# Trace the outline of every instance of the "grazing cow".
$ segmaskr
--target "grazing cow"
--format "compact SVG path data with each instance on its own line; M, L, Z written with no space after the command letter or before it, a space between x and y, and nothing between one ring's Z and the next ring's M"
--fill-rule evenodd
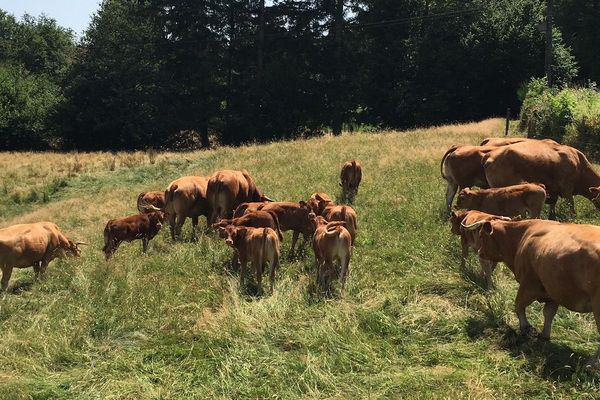
M142 213L151 212L154 211L147 206L151 205L156 208L160 209L164 209L165 205L165 193L160 191L153 191L149 192L143 192L138 195L137 202L137 209Z
M537 140L539 139L521 138L487 138L481 142L480 146L504 146L527 141L538 141L547 143L552 144L558 144L557 142L551 139L545 139Z
M352 200L356 196L362 177L362 168L360 164L355 160L349 160L351 161L346 161L342 167L340 175L340 185L342 188L342 196L346 199Z
M498 147L492 146L468 146L452 146L443 156L440 167L442 178L447 181L446 200L447 211L450 212L453 199L459 188L466 188L476 186L483 188L489 187L485 175L483 167L483 157Z
M534 331L526 316L526 309L533 301L544 302L544 325L541 337L549 340L552 321L559 306L563 306L570 310L583 313L593 312L597 327L600 332L600 244L600 228L592 225L563 224L555 221L531 220L517 222L497 221L481 221L467 228L472 229L479 229L480 256L498 262L502 261L510 268L519 284L516 299L515 310L519 320L520 331L525 335ZM600 347L593 357L589 360L588 365L596 367L600 364Z
M241 265L240 272L240 287L244 284L246 266L249 258L256 273L259 294L262 294L262 277L263 269L268 262L270 266L270 291L273 292L275 277L275 271L279 267L280 249L280 244L277 233L272 228L256 228L230 225L225 227L223 235L226 239L226 244L234 248L239 256Z
M525 216L526 211L531 218L539 218L546 199L546 192L543 185L539 184L522 184L498 188L474 190L468 188L462 189L458 196L456 206L468 210L476 210L495 215L511 217L520 215Z
M148 213L140 214L135 215L118 219L109 220L106 225L104 231L104 244L103 251L107 261L114 254L123 241L128 242L139 239L142 239L142 249L145 254L149 241L157 235L161 228L165 218L165 213L159 210Z
M280 241L284 240L281 230L278 217L276 213L272 211L264 211L258 210L256 211L252 211L245 214L240 217L229 219L222 219L218 222L212 225L212 228L218 230L221 237L224 238L225 228L230 225L237 226L241 226L259 228L264 228L269 227L276 231Z
M53 259L68 256L78 257L82 254L79 245L85 243L71 241L61 232L57 225L51 222L40 222L36 223L14 225L0 230L0 267L2 271L1 288L6 291L11 276L13 268L22 268L33 267L36 279L40 278L45 272L48 265Z
M342 291L343 291L349 270L349 264L352 253L352 239L349 231L345 227L346 221L336 221L328 222L321 216L317 216L312 212L309 217L310 218L315 230L312 243L317 265L316 272L316 285L322 289L329 289L333 276L335 273L334 263L339 261L341 269L339 276Z
M350 232L352 239L352 243L353 245L356 236L357 224L357 215L354 209L349 206L341 205L336 205L330 200L324 199L317 194L314 199L309 199L306 203L300 202L317 215L323 216L328 221L346 221L346 229Z
M170 230L172 241L181 234L182 227L187 217L191 217L192 225L191 239L193 242L196 238L195 230L198 223L199 217L203 215L208 218L209 212L209 208L207 198L207 190L208 178L199 176L185 176L171 182L165 192L165 198L166 202L165 209L169 220Z
M575 215L573 195L581 195L593 201L596 196L590 189L600 187L600 176L596 173L583 153L569 146L551 144L539 141L527 141L503 147L498 147L484 156L483 163L486 178L491 187L502 187L529 182L538 182L544 185L548 196L547 201L550 205L550 218L555 219L555 206L559 195L569 202L572 214ZM600 208L600 203L594 202L597 208Z
M464 227L480 221L496 220L497 219L509 220L511 218L493 215L475 210L469 211L459 210L461 211L453 211L450 218L451 224L451 232L456 235L460 236L461 240L462 255L461 262L461 268L465 267L466 261L470 247L476 251L479 249L477 232L472 230L464 229ZM493 287L492 273L497 263L479 257L480 266L488 288Z
M272 201L268 197L264 196L259 190L256 185L253 178L244 170L241 171L229 170L216 171L210 178L207 187L207 197L210 210L209 224L215 223L218 218L231 217L234 210L242 203L249 202Z

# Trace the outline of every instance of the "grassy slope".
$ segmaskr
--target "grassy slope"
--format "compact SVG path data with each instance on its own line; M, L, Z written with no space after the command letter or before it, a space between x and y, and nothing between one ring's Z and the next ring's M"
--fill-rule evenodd
M138 163L119 163L114 171L109 171L110 155L79 155L77 173L67 166L74 156L48 155L0 155L4 169L0 183L5 192L1 225L49 219L57 222L69 236L91 242L80 260L54 261L44 282L31 286L32 270L13 273L12 285L21 289L0 299L0 399L19 398L393 398L588 397L600 397L596 376L580 370L584 359L596 350L597 336L592 317L560 310L554 325L554 340L549 343L525 343L510 329L518 324L511 310L517 284L504 266L495 272L499 290L488 293L482 290L475 258L466 271L459 271L459 244L442 215L444 184L439 175L439 158L451 144L475 143L487 136L500 134L502 121L492 120L476 124L446 127L402 133L358 134L179 155L160 155L152 166L139 154ZM135 212L135 198L139 191L164 188L171 179L188 174L207 175L218 168L247 168L268 195L277 199L303 199L316 190L338 193L337 178L342 161L355 156L363 164L364 178L355 206L359 216L359 230L346 297L326 300L310 294L313 254L300 261L283 261L274 295L260 299L238 293L238 277L225 269L231 253L213 234L204 234L197 243L171 243L165 230L151 244L148 256L141 255L140 244L123 245L111 262L105 263L101 256L103 223L109 218ZM578 199L579 221L598 222L597 214L586 200ZM13 191L41 193L15 203ZM538 304L529 311L534 323L541 323L541 308ZM283 251L285 256L290 245L288 232ZM43 185L35 184L37 176L45 176Z

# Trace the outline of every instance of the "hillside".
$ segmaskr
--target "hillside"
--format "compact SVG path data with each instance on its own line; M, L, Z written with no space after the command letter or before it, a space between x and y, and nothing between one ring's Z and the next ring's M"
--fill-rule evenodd
M600 397L597 375L583 371L583 363L597 348L598 335L592 316L559 310L554 325L552 342L525 342L514 331L518 324L512 310L516 287L512 274L502 265L494 272L498 290L483 291L477 260L473 255L466 271L459 269L460 246L444 216L445 183L439 175L440 156L453 144L476 144L485 137L501 135L503 120L489 120L478 123L411 131L356 134L180 154L70 154L0 153L1 228L15 223L53 220L72 238L89 242L80 259L57 260L50 264L46 280L32 285L32 269L13 272L10 291L0 299L0 398L159 399L186 398L495 398ZM174 178L185 175L208 175L220 168L247 168L267 195L278 200L304 200L315 190L337 195L339 168L344 160L355 157L363 164L363 181L354 205L358 215L358 235L345 297L326 299L311 293L313 256L309 246L304 260L287 260L291 232L287 232L274 295L258 299L238 291L238 275L228 269L231 251L214 233L202 231L197 243L189 243L189 221L183 230L184 241L172 243L165 228L150 244L149 254L141 255L141 243L123 244L111 261L106 263L101 252L103 227L108 219L135 213L135 199L140 191L163 189ZM577 198L578 222L599 223L600 215L586 199ZM529 310L531 322L541 327L541 306L535 303Z

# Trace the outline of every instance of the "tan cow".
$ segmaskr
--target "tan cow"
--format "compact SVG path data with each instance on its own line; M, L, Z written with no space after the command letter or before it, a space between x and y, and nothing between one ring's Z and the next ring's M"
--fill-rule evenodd
M498 188L474 190L468 188L462 189L458 196L456 206L468 210L476 210L495 215L511 217L520 215L524 217L528 213L530 218L539 218L546 200L546 192L543 185L539 184L521 184Z
M539 141L527 141L508 146L498 147L484 156L483 161L485 176L491 187L502 187L529 182L538 182L544 185L548 196L547 201L550 205L550 218L555 219L555 205L559 196L564 197L570 204L572 214L575 215L575 209L573 199L573 195L581 195L593 201L596 196L589 188L600 188L600 176L596 173L583 153L569 146L551 144ZM600 209L600 203L595 203L596 207Z
M215 223L219 218L230 217L235 209L242 203L249 202L272 201L268 197L264 196L259 190L256 185L253 178L244 170L240 171L232 170L222 170L216 172L210 177L207 187L207 197L210 210L209 224Z
M249 212L257 211L261 209L264 205L268 203L269 202L264 201L260 201L258 202L246 202L242 203L236 207L233 214L233 218L237 218L240 217Z
M181 234L181 230L186 218L190 217L192 221L192 227L191 238L193 242L196 238L195 232L199 221L199 217L203 215L208 218L209 214L209 208L207 198L207 192L208 178L199 176L186 176L175 180L169 184L165 192L165 209L169 221L171 237L174 241Z
M264 211L258 210L256 211L252 211L245 214L240 217L229 219L222 219L218 222L212 225L212 228L218 230L220 236L224 239L225 230L224 228L230 225L237 226L241 226L259 228L264 228L269 227L276 231L279 239L281 242L283 238L278 217L276 213L272 211Z
M464 226L468 226L481 221L486 221L499 219L508 220L511 218L493 215L475 210L471 211L459 210L461 211L453 211L450 218L451 224L451 232L456 235L460 236L462 252L461 257L461 268L464 268L468 257L469 247L476 251L479 249L478 240L478 235L476 231L465 229ZM488 288L493 287L492 275L497 263L479 257L480 266Z
M306 203L302 202L300 203L306 205L308 209L315 213L317 215L323 216L328 221L346 221L346 229L350 232L352 239L352 245L356 237L357 225L357 215L355 211L352 207L344 205L336 205L330 200L324 199L318 195L313 199L309 199Z
M325 201L331 202L333 201L332 199L327 193L323 192L314 192L310 197L310 199L315 200L316 200L318 196L321 199Z
M153 210L147 206L151 205L156 208L160 209L164 209L165 205L165 193L160 191L152 191L150 192L143 192L138 195L137 202L137 209L142 213L148 212L152 212Z
M346 161L342 167L340 175L340 185L342 188L342 195L344 199L353 200L357 193L362 177L362 168L360 164L355 160Z
M56 258L68 256L80 257L81 253L79 245L85 243L71 241L61 232L57 225L51 222L41 222L37 223L14 225L0 230L0 266L2 273L1 288L6 291L11 276L13 268L22 268L33 267L36 279L44 274L49 263Z
M142 249L145 254L149 241L157 235L161 228L165 218L164 212L160 210L148 213L144 213L117 219L109 220L106 225L104 231L104 246L102 250L104 252L106 260L110 259L123 241L128 242L140 239L142 240Z
M316 280L317 286L324 290L329 290L335 271L334 263L339 262L340 266L339 280L343 292L349 269L349 264L352 253L352 239L349 231L345 227L346 221L338 221L328 222L321 216L317 216L311 212L310 218L315 230L312 243L317 265L316 272Z
M550 339L552 321L559 306L563 306L572 311L584 313L593 312L597 327L600 333L600 227L590 225L562 224L554 221L528 220L518 222L496 221L480 222L467 228L479 230L480 256L498 262L502 261L510 268L519 284L515 305L515 310L519 320L520 329L523 334L528 334L533 330L526 316L526 309L533 301L544 302L544 325L541 337ZM595 367L600 365L600 347L593 357L589 360L588 365Z
M262 294L262 278L263 270L268 262L270 269L270 291L273 292L275 277L275 271L279 267L280 249L280 244L277 233L272 228L255 228L230 225L224 228L224 236L226 236L226 244L230 246L236 250L240 260L241 265L240 272L240 286L243 288L247 263L249 259L256 274L259 294Z

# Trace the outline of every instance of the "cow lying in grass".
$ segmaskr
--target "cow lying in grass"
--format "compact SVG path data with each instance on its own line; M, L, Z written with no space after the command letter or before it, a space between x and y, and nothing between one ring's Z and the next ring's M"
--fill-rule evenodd
M80 257L81 252L79 245L85 243L71 241L61 232L57 225L51 222L41 222L37 223L14 225L0 230L0 267L2 271L1 289L6 290L14 268L22 268L33 267L36 279L40 278L45 272L48 265L53 259L68 256Z
M106 260L110 259L122 242L130 242L136 240L142 240L142 251L146 253L149 241L155 237L160 230L165 219L165 214L162 210L154 211L117 219L109 220L106 225L104 231L104 245L103 250Z
M346 221L336 221L328 222L321 216L311 213L309 217L315 229L312 243L317 265L316 272L316 280L317 286L324 290L330 289L332 279L335 274L335 270L334 263L339 262L340 266L339 280L343 291L349 270L349 264L352 253L352 240L349 232L345 227Z
M249 227L228 225L224 228L221 236L225 238L226 244L234 248L239 256L240 264L240 286L244 287L245 273L248 260L250 260L255 273L258 287L259 295L262 294L262 275L267 263L270 265L270 292L273 292L276 270L279 266L280 250L280 242L277 233L271 228L255 228Z
M475 190L465 188L459 193L456 205L459 208L471 210L476 210L495 215L511 217L520 215L524 217L527 213L532 218L539 218L546 200L546 195L545 186L540 184L531 184L527 183L498 188Z

